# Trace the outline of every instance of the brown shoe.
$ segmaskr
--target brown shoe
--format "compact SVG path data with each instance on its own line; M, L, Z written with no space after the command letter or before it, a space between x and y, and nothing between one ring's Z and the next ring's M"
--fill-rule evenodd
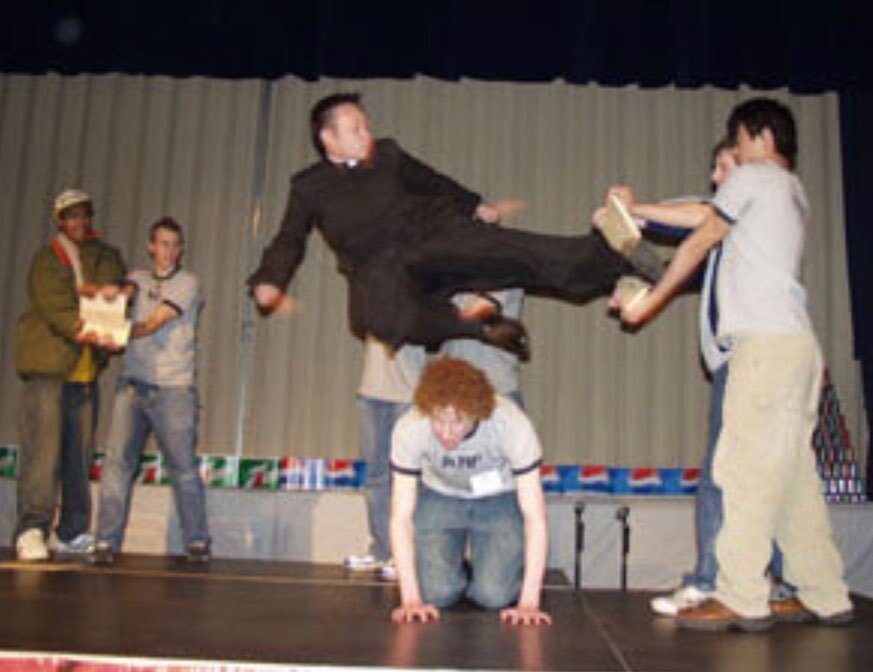
M773 618L769 616L758 618L746 618L735 612L715 598L709 598L698 606L681 610L676 618L676 624L680 627L688 629L711 631L738 630L749 632L756 632L769 629L773 624Z
M828 616L821 616L806 608L797 597L786 600L770 601L771 612L777 623L815 623L827 626L839 626L846 625L852 622L854 618L854 613L851 609Z
M798 598L794 597L786 600L771 600L769 603L771 614L777 623L809 623L816 620L815 614L806 608Z

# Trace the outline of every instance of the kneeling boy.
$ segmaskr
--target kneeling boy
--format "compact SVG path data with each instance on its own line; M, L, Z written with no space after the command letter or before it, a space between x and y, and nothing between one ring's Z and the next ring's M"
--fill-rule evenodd
M514 624L551 623L551 617L540 609L540 594L546 561L548 540L544 499L540 480L541 448L530 419L511 401L498 395L480 370L462 360L442 359L427 366L413 398L416 405L397 422L392 439L391 462L394 477L391 522L391 536L401 593L401 605L392 612L394 622L426 621L439 618L439 609L450 606L465 598L487 609L501 609L501 619Z

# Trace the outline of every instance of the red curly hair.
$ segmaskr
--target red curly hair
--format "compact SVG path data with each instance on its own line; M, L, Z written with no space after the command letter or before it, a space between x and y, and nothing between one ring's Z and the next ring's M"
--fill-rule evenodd
M414 403L419 410L428 416L437 409L450 406L476 420L484 420L490 417L495 407L495 390L484 373L464 360L446 358L433 361L425 369L414 394Z

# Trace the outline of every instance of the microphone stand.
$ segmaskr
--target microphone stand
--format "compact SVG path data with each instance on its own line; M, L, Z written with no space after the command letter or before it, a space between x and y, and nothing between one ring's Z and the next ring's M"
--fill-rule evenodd
M581 589L581 569L582 553L584 549L584 541L585 527L582 516L585 506L585 502L577 501L574 507L575 521L575 552L574 575L574 586L576 590Z
M620 584L622 592L627 591L627 558L629 553L630 543L630 528L628 523L629 511L629 506L622 506L617 509L615 516L620 523L621 527L621 573Z

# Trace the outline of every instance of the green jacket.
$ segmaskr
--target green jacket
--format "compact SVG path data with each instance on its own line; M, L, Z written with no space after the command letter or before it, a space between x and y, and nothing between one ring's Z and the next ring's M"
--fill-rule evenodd
M79 299L73 267L62 247L54 240L36 253L30 266L28 277L29 305L19 319L17 327L17 370L20 375L43 375L67 377L78 360L83 346L76 342ZM122 283L125 275L124 263L118 250L95 237L80 244L80 264L84 280L98 284ZM105 351L94 349L98 365L104 365L107 358Z

